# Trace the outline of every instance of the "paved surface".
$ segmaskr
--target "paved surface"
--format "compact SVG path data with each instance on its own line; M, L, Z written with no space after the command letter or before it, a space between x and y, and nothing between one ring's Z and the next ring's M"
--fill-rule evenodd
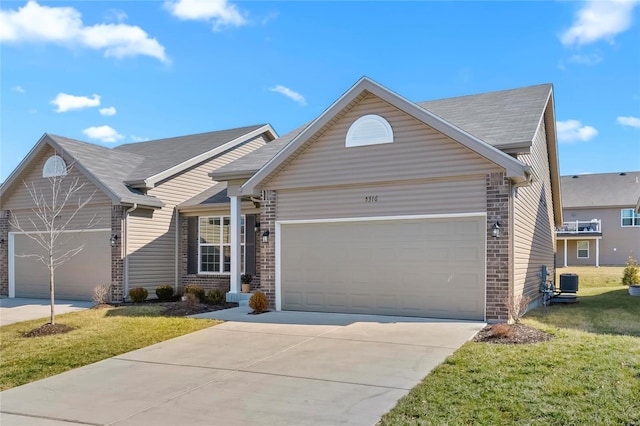
M483 323L394 317L282 312L273 312L256 316L238 308L205 315L234 319L219 325L0 393L0 422L3 426L16 425L225 425L373 425L436 366L483 327Z
M50 303L49 299L11 298L0 298L0 326L41 318L46 318L50 316ZM82 310L92 307L95 304L91 302L78 301L55 300L55 315Z

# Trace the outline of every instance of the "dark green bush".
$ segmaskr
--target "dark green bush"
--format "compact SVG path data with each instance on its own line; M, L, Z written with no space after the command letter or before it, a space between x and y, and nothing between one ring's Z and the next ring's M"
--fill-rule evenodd
M225 303L226 299L225 293L223 290L217 289L213 289L208 292L207 297L208 300L210 304L216 305L220 305Z
M205 301L205 292L204 288L198 285L192 284L191 285L187 285L185 288L185 295L190 294L192 294L196 296L201 303Z
M148 292L145 288L139 287L135 287L137 288L131 288L128 293L132 301L136 303L140 303L145 301L148 296Z
M253 312L259 313L266 312L268 308L268 302L267 298L265 294L257 290L251 297L249 301L249 306L255 311Z
M174 294L174 290L173 286L169 285L162 285L158 287L157 287L155 291L156 295L161 302L166 302L170 301Z
M635 258L630 255L627 260L625 269L624 269L622 281L623 285L629 285L640 284L640 267L637 262Z

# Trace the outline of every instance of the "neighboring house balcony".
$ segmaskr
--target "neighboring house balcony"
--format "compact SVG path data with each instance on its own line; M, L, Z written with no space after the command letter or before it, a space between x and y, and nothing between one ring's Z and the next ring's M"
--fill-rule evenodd
M589 240L595 240L595 266L599 268L599 243L602 236L601 220L597 219L593 219L586 221L577 220L575 221L563 222L562 226L556 229L557 240L562 240L564 249L564 267L567 267L567 240L576 240L577 254L577 259L589 257Z

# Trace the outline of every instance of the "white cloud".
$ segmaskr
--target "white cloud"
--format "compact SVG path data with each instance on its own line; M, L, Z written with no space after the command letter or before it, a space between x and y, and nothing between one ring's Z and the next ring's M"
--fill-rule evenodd
M562 34L560 38L563 45L567 46L576 45L584 45L592 43L602 39L612 40L617 35L629 29L632 23L632 13L638 2L637 0L590 0L579 10L572 26Z
M621 116L617 117L617 122L622 125L625 126L640 128L640 118L631 116Z
M594 127L588 126L583 126L581 122L577 120L567 120L565 121L557 121L556 126L559 142L566 142L587 141L595 137L599 133Z
M280 93L303 106L306 105L306 100L301 94L281 85L278 85L269 89L270 91Z
M586 65L590 66L595 65L601 62L603 58L599 53L594 53L590 54L584 54L580 55L580 54L573 55L568 58L568 62L578 64Z
M14 87L14 91L18 92L19 93L25 93L25 91L22 87L18 85L19 86Z
M124 138L124 136L120 134L114 129L107 125L96 127L97 126L87 128L82 131L85 135L92 139L96 139L105 142L116 142Z
M99 109L99 113L104 116L112 116L116 114L116 112L117 112L115 107L105 107L107 108L103 108Z
M54 7L42 6L33 0L17 10L0 10L0 41L17 43L22 42L45 43L54 43L67 47L80 46L98 50L104 50L105 57L113 57L120 58L144 55L156 58L163 62L168 62L164 47L154 38L150 38L148 34L139 27L120 23L116 24L97 24L89 27L83 24L80 12L71 7Z
M182 20L199 20L213 23L213 30L218 31L225 27L246 25L248 21L238 9L235 5L228 3L227 0L169 0L164 3L165 8L173 15Z
M55 99L49 102L57 106L56 112L64 112L72 110L75 110L92 107L96 107L100 105L100 96L95 94L91 98L83 96L76 96L63 93L58 93Z

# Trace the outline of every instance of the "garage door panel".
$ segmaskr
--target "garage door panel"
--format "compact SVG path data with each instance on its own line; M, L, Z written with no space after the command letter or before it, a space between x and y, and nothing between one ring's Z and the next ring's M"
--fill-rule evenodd
M61 252L84 245L83 249L73 257L55 270L55 297L59 299L82 300L92 300L94 286L111 283L111 261L110 231L91 231L89 232L65 232L60 236ZM20 255L37 253L41 250L40 246L28 236L23 234L13 234L13 278L16 297L49 298L49 272L47 267L41 262L32 257L24 257Z
M281 277L282 307L286 310L305 310L474 319L484 319L485 251L484 217L477 217L348 222L334 222L281 225Z

